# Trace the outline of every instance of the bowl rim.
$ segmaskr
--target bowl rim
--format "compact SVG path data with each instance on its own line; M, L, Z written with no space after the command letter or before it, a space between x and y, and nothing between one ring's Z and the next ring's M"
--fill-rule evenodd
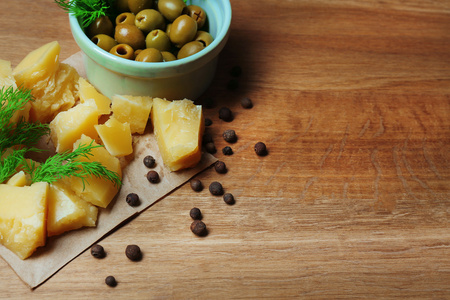
M183 73L200 67L215 57L223 48L227 40L231 24L232 14L231 4L229 0L214 0L214 2L219 1L224 5L223 14L223 25L218 32L212 43L207 47L201 51L183 59L167 62L139 62L132 60L127 60L113 55L104 50L99 47L92 47L93 43L82 30L78 20L73 13L69 13L69 21L73 36L76 42L84 54L101 66L115 72L131 76L141 77L156 76L158 77L171 76L175 73Z

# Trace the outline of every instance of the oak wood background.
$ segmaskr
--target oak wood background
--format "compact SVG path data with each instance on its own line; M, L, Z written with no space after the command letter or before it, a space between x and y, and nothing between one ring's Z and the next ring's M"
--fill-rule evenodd
M37 289L30 290L0 258L0 298L106 299L220 299L263 298L272 299L295 298L395 298L450 299L450 1L306 0L232 0L233 16L230 39L221 56L216 78L205 96L214 98L215 107L204 111L214 122L208 130L215 136L218 158L225 161L230 171L222 176L211 168L197 177L206 185L217 179L236 197L236 205L230 206L207 192L194 193L187 184L175 191L101 241L109 256L102 260L93 259L87 250ZM62 45L61 60L80 50L72 38L66 14L49 0L1 0L0 5L0 58L10 60L14 67L28 53L45 43L56 40ZM202 210L210 235L198 239L191 233L189 211L194 205ZM235 129L239 137L232 156L224 157L220 150L227 144L220 136L225 129ZM132 263L124 255L125 246L132 243L138 244L145 254L142 262ZM240 65L243 70L237 90L231 91L226 88L233 65ZM235 120L228 124L218 119L218 109L225 105L235 112ZM269 149L269 156L257 158L252 149L256 141L264 141ZM244 110L238 101L243 97L250 97L254 103L253 109ZM114 275L120 284L114 288L106 287L104 277Z

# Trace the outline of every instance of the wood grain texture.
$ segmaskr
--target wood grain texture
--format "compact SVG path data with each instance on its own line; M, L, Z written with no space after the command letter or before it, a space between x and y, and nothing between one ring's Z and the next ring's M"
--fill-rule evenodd
M370 1L232 0L233 18L229 42L221 55L216 78L205 96L214 98L215 107L205 110L205 115L214 121L209 130L215 137L218 158L226 162L229 170L227 174L217 174L212 168L198 176L206 186L217 179L236 197L236 205L229 206L206 190L196 194L186 184L101 241L109 255L103 260L93 259L88 252L83 253L40 287L31 292L0 259L0 298L99 298L176 299L306 298L315 299L346 298L397 298L446 299L450 298L450 19L450 1ZM71 37L67 16L48 0L0 1L0 47L1 59L10 60L14 66L30 51L49 41L58 40L62 47L61 60L80 50ZM189 210L195 206L202 210L210 235L198 239L190 231ZM223 156L220 150L227 144L220 136L225 129L235 129L239 137L232 156ZM138 263L129 262L124 254L126 244L139 244L144 252L144 259ZM225 88L231 77L229 71L233 65L240 65L243 70L236 92ZM234 122L226 123L218 119L218 108L228 106L235 114ZM269 156L259 157L253 153L253 144L263 140L269 148ZM240 97L250 97L255 104L251 110L244 110L239 104ZM103 283L106 275L114 275L120 284L115 288L109 288Z

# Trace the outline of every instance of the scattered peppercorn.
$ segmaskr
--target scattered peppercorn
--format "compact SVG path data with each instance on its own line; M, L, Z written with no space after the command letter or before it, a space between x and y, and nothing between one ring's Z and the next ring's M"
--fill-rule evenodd
M204 133L206 134L203 134L202 141L203 144L212 143L214 142L213 139L212 135L208 133Z
M204 120L205 126L211 126L213 123L211 119L209 118L205 118L205 122Z
M214 181L209 186L209 190L212 195L223 195L224 192L222 184L218 182Z
M237 136L235 131L231 129L230 129L223 131L223 136L224 140L230 143L235 143L237 140Z
M254 149L257 155L259 156L263 156L267 155L267 150L266 146L263 142L259 142L255 144Z
M91 247L91 255L96 258L103 258L107 255L106 254L103 247L101 245L97 244L96 244Z
M225 155L232 155L233 153L233 151L231 147L230 146L226 146L222 149L222 153Z
M148 168L153 168L155 166L155 162L156 162L154 157L150 155L149 155L147 156L143 159L143 161L144 165Z
M230 75L234 77L239 77L242 73L242 68L239 66L233 66L230 72Z
M239 86L239 81L236 79L234 78L230 80L229 81L227 85L227 89L232 90L236 90Z
M227 173L227 169L226 164L222 161L217 161L214 166L216 172L220 174L224 174Z
M196 235L199 236L205 236L207 233L207 229L205 223L199 220L194 220L191 225L190 227L192 232Z
M227 107L223 107L219 109L219 118L223 120L223 121L230 122L234 119L232 111L228 108Z
M146 176L148 181L152 183L158 183L159 181L159 174L155 171L149 171Z
M203 186L202 182L198 179L193 179L191 180L190 181L190 185L193 191L199 192L203 190Z
M112 287L115 287L117 284L117 282L114 276L108 276L105 278L105 282L108 286Z
M214 154L218 151L217 150L214 143L212 142L210 142L205 144L205 149L208 153L213 154Z
M128 258L133 261L137 261L141 260L142 256L142 253L140 247L136 245L132 244L127 246L126 249L125 253Z
M126 197L126 201L129 205L134 207L135 206L139 206L140 204L140 200L138 195L134 193L129 193Z
M226 204L231 205L235 203L235 201L234 197L231 193L227 193L223 195L223 199Z
M201 220L202 218L202 214L199 208L198 208L195 207L190 210L190 217L195 220Z
M241 99L241 106L246 109L249 109L253 107L253 104L251 99L247 97L245 97Z

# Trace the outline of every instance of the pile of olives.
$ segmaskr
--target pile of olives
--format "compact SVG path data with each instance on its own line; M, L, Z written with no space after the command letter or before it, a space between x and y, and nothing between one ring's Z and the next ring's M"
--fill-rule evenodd
M190 56L200 51L212 43L213 38L207 30L206 13L201 7L194 5L188 5L182 0L116 0L115 7L117 13L114 22L107 16L99 17L86 28L85 33L95 44L104 50L122 58L144 62L157 62L172 61Z

